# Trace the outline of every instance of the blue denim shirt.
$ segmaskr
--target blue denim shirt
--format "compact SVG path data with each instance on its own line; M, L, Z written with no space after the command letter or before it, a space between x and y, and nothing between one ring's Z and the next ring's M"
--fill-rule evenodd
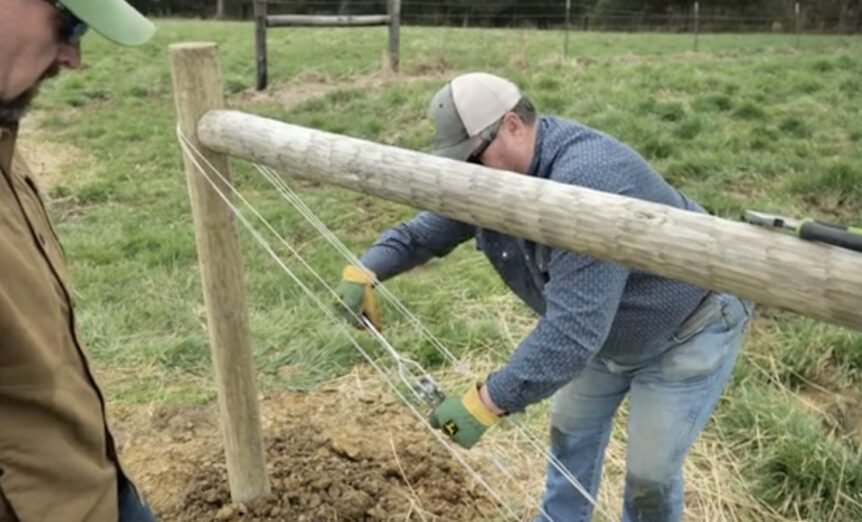
M708 293L706 289L642 272L573 252L543 245L454 220L429 212L421 212L411 220L386 231L360 259L382 281L434 258L444 256L465 240L472 238L505 282L540 318L535 328L518 346L507 365L490 376L487 382L491 399L505 411L518 411L545 398L577 376L589 358L596 354L623 364L636 364L660 353L680 325ZM704 210L669 185L632 149L609 136L588 127L554 117L541 117L537 122L537 141L529 175L699 212Z

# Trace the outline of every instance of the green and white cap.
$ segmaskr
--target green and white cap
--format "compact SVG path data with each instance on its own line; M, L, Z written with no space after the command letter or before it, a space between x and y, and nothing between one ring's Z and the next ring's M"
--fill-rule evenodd
M126 46L137 46L148 42L155 32L155 25L124 0L59 0L59 3L94 30L115 43Z
M468 73L455 78L436 93L429 107L429 115L434 123L435 132L432 142L432 154L458 160L466 160L478 145L476 138L482 131L490 126L515 107L523 95L515 84L503 78L486 73Z

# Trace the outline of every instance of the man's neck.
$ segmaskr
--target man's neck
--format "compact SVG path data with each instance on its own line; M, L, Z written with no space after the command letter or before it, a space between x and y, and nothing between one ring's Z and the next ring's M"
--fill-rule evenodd
M8 172L10 171L15 148L15 144L17 136L17 124L10 124L0 123L0 169L4 172Z
M529 147L526 155L527 159L524 165L524 174L530 174L530 171L533 169L535 161L537 149L539 132L539 122L538 118L528 128L528 133L525 139Z

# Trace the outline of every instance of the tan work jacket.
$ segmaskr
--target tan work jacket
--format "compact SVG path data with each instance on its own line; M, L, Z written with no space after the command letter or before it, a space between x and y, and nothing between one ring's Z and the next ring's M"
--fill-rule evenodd
M117 496L118 468L114 444L106 424L102 396L93 378L75 328L69 283L62 250L51 225L43 202L27 167L15 153L16 128L0 128L0 302L0 522L116 522L118 518Z

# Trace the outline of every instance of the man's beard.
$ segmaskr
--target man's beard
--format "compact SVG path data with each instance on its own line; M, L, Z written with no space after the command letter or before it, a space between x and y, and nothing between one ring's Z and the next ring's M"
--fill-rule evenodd
M14 124L20 121L29 109L32 102L38 93L40 85L46 80L52 78L58 74L60 70L59 66L55 64L46 70L35 85L18 96L14 99L9 101L4 101L0 100L0 125L5 124Z

